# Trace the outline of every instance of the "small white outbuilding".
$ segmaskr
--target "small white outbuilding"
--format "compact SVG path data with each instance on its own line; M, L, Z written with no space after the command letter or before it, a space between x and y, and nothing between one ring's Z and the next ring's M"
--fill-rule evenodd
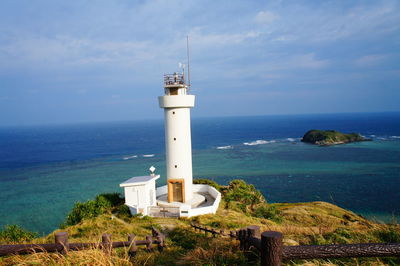
M125 204L129 207L131 214L139 214L148 215L148 206L156 206L156 189L155 181L161 176L159 175L141 176L132 177L119 185L124 188L125 200Z

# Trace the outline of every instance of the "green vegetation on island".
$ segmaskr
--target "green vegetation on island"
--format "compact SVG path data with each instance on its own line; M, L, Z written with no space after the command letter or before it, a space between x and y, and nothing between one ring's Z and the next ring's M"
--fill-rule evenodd
M162 252L155 251L149 252L140 247L135 257L129 258L127 249L123 248L114 249L111 256L107 256L99 249L91 249L79 251L71 251L64 255L56 253L39 253L1 257L0 265L195 265L256 265L260 262L257 254L245 254L240 250L238 241L227 238L213 238L193 230L189 224L193 222L217 229L236 230L251 225L261 226L261 231L272 230L282 232L284 245L293 245L395 242L400 242L400 225L396 223L390 224L381 224L370 221L352 212L326 202L290 203L268 203L260 192L252 185L240 180L233 180L225 187L210 180L202 179L194 182L213 185L222 193L223 197L217 213L188 218L156 218L138 215L131 216L123 203L123 199L116 193L98 195L95 199L82 203L76 203L64 222L64 227L44 237L31 239L36 236L18 227L7 227L0 234L0 244L29 243L52 243L56 232L63 231L68 232L70 242L100 242L102 233L112 234L112 241L126 241L128 234L134 233L137 239L145 239L145 235L150 235L152 225L166 235L166 249ZM399 265L400 258L366 258L358 259L343 259L296 261L285 262L288 265Z
M308 130L310 131L306 132L301 141L304 142L323 146L332 145L342 144L354 142L365 141L370 140L365 138L358 133L354 133L346 134L333 130Z

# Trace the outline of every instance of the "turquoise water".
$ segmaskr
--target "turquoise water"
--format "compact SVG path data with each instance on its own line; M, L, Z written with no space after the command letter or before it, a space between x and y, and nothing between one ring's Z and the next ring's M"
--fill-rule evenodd
M254 185L261 190L269 202L294 202L322 200L334 203L370 218L386 221L400 218L400 143L400 114L381 114L364 120L362 115L270 117L205 119L193 120L193 165L194 177L209 178L224 184L235 178L241 178ZM149 166L154 165L161 176L157 186L165 184L164 146L162 121L133 122L80 126L63 126L40 128L0 129L0 202L0 226L7 224L18 224L24 227L44 234L56 229L76 202L90 199L102 192L122 192L118 184L133 176L147 174ZM304 132L310 128L337 129L347 132L356 131L374 139L373 141L326 147L321 147L305 144L298 141ZM142 157L149 154L153 157Z

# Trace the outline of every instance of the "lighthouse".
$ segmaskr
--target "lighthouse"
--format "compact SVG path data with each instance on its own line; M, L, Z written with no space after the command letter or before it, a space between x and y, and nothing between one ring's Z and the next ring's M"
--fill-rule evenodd
M159 96L159 106L164 109L165 125L166 164L166 168L168 195L168 202L180 202L185 203L191 201L193 195L192 188L193 184L192 163L191 129L190 114L190 109L194 107L195 101L195 95L188 95L188 85L185 81L185 75L180 73L164 74L164 96Z
M148 215L154 217L189 217L206 214L215 214L221 201L221 193L215 188L209 185L197 182L193 183L192 160L191 129L190 109L194 107L195 103L195 96L187 94L191 84L185 80L185 67L181 73L165 74L163 82L164 95L158 97L159 107L164 109L165 127L166 165L166 185L157 187L156 182L161 176L155 174L156 167L150 166L150 175L138 176L134 176L119 185L124 188L125 199L125 203L129 208L131 214L137 214ZM188 62L187 75L189 81L189 55Z

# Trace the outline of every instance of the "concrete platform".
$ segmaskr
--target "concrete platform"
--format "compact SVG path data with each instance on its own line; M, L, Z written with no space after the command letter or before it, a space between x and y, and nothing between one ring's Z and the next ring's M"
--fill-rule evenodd
M168 195L166 194L160 195L160 196L156 198L157 204L158 206L163 207L175 207L190 206L191 208L195 208L201 205L206 202L207 197L202 193L193 193L193 195L192 199L184 203L180 202L173 202L169 203L168 200Z

